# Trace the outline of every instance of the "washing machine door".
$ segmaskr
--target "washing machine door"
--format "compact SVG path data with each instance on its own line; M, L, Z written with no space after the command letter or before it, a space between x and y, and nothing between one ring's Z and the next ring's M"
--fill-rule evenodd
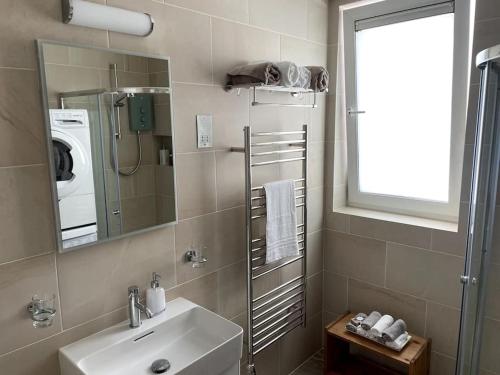
M91 164L90 155L88 155L82 143L75 137L67 132L56 129L52 129L52 135L54 158L54 164L57 183L58 196L59 200L75 193L88 193L79 190L85 187L86 183L92 176L88 176L91 172Z

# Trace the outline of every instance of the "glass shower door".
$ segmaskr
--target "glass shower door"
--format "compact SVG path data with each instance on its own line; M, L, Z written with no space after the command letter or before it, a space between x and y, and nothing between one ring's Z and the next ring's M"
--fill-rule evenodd
M469 209L469 222L466 258L464 274L461 279L463 286L462 310L460 326L460 335L456 371L457 375L469 374L474 375L479 374L482 344L482 338L488 278L488 272L490 267L494 226L500 156L499 119L498 113L499 109L499 72L498 65L493 61L489 61L480 66L481 72L481 81L474 152L474 158Z

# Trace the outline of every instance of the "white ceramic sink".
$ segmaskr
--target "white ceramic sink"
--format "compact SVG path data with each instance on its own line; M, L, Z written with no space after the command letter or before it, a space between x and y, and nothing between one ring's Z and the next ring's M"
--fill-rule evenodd
M179 298L167 303L165 312L150 319L145 319L139 328L131 329L126 321L59 349L59 359L62 375L152 375L151 364L157 359L167 359L172 367L163 374L200 375L235 375L239 374L239 362L242 352L243 331L241 327L183 298Z

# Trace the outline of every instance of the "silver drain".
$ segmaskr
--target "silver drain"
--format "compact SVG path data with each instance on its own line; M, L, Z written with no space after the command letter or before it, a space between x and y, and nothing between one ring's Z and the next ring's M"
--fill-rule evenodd
M166 359L158 359L153 362L151 366L151 369L154 374L161 374L167 372L170 368L171 367L170 362Z

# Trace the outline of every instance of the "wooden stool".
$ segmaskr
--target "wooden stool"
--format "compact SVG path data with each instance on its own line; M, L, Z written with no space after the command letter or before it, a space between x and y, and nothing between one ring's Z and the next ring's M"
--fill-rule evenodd
M397 352L362 337L356 335L346 330L345 327L348 321L357 314L348 313L337 320L325 328L326 338L326 348L324 352L324 375L397 375L401 374L418 375L428 375L430 367L431 340L427 339L411 334L412 339L401 352ZM380 362L385 363L391 363L399 368L406 369L403 373L385 365L357 355L350 354L350 345L356 346L369 353L375 358L380 358Z

